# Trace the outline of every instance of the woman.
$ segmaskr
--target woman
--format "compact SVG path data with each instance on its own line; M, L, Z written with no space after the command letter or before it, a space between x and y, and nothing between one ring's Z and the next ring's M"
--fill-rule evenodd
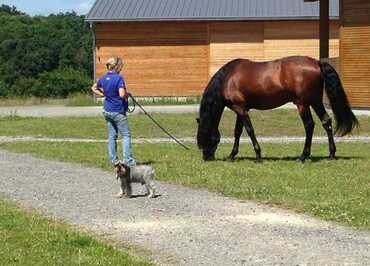
M131 149L131 136L126 113L128 109L128 92L127 94L124 78L120 74L123 67L123 62L121 58L117 57L112 57L107 60L106 65L108 72L97 81L91 88L94 94L101 97L105 97L103 114L107 123L109 136L108 141L108 149L110 162L114 165L118 162L116 139L117 141L118 132L121 134L122 138L123 158L126 164L132 166L136 164L136 163L132 156Z

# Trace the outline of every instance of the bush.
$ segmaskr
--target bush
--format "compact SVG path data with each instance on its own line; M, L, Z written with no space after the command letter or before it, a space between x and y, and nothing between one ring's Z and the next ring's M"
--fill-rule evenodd
M4 97L8 95L8 88L6 86L4 81L0 80L0 97Z
M58 69L51 72L45 72L39 75L38 80L32 88L31 93L33 96L42 97L66 97L77 92L84 92L88 91L92 84L92 82L86 73L81 71L76 70L69 68L64 69Z
M36 82L36 80L32 78L20 77L14 83L8 92L9 93L5 96L31 96L31 91Z

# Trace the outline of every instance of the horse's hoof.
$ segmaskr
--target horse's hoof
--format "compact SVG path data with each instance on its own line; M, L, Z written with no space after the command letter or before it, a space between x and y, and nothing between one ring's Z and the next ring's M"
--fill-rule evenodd
M296 162L303 163L305 162L306 158L302 156L300 158L299 156L296 160Z
M120 193L115 194L114 197L117 198L123 198L124 194L120 192Z
M335 155L330 155L328 159L331 160L336 160L337 158L336 159Z
M262 158L257 158L256 161L257 165L258 164L264 163L263 162Z
M229 162L235 161L235 156L229 156L225 158L226 160L227 161L231 161Z

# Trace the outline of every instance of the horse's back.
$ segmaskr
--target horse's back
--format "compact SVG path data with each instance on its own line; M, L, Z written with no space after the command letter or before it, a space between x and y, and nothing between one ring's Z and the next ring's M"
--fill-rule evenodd
M232 103L243 104L249 109L271 109L282 105L288 102L304 101L304 98L309 96L307 92L314 87L320 85L320 70L318 61L310 57L298 56L291 56L271 61L259 62L243 59L236 61L229 72L227 81L225 83L224 97Z

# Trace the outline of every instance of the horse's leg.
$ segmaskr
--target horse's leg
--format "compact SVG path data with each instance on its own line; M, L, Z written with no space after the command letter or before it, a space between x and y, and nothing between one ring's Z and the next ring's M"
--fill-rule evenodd
M335 156L336 148L333 135L332 122L331 118L330 117L327 113L323 104L319 103L320 104L314 105L312 106L315 112L321 121L322 125L326 132L328 137L329 147L329 159L331 160L335 159Z
M237 116L234 132L234 143L233 148L228 158L230 160L234 160L236 155L238 154L239 148L240 137L242 133L243 128L243 124L242 119L238 114Z
M307 105L297 105L300 116L304 124L306 135L305 143L303 151L301 155L297 160L301 162L304 162L310 155L311 154L311 150L312 138L315 124L311 114L310 107Z
M241 118L244 126L251 140L252 141L256 156L256 161L258 162L262 162L261 155L261 149L255 136L254 130L249 116L248 113L245 113Z

